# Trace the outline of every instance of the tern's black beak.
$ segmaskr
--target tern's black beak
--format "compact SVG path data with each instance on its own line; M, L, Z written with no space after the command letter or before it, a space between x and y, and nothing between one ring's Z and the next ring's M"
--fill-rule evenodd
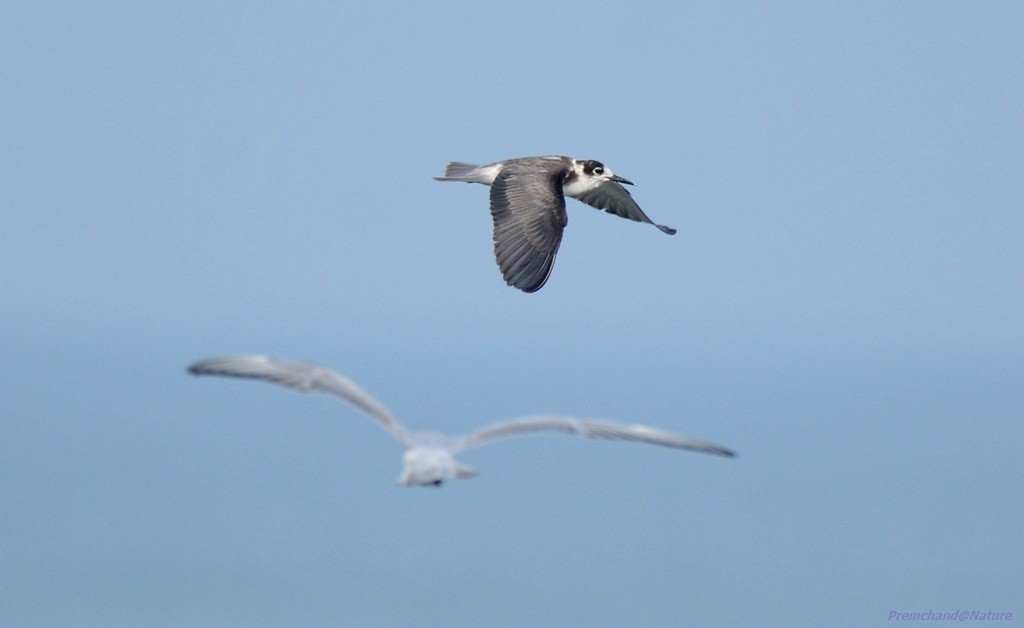
M629 180L617 175L613 175L609 180L622 184L634 185L634 183Z

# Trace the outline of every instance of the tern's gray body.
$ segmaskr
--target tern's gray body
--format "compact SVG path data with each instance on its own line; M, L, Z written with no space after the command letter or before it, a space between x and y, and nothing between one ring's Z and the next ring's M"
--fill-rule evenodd
M564 196L570 196L594 207L625 218L654 225L667 234L675 234L676 230L653 222L640 208L622 184L632 184L596 160L579 160L562 156L548 156L511 159L482 166L452 161L446 168L445 176L434 178L440 181L457 181L490 185L490 209L494 224L494 243L496 260L507 283L526 292L535 292L543 286L549 277L567 221Z
M640 425L624 425L601 420L555 416L533 416L491 425L466 435L451 437L439 433L410 431L398 422L386 407L344 376L328 369L305 363L281 361L263 356L235 356L203 360L190 366L187 371L194 375L213 375L264 380L304 392L324 392L337 396L368 414L405 447L403 470L397 481L403 486L424 485L439 485L449 479L475 477L476 471L454 459L457 453L501 438L541 431L553 431L595 439L632 441L731 457L736 455L728 448Z

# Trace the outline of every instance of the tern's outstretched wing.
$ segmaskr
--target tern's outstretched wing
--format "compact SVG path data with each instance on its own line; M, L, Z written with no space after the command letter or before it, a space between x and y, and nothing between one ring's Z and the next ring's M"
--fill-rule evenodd
M733 451L719 445L690 438L641 425L625 425L607 421L559 416L533 416L501 423L489 426L467 435L460 442L460 450L468 449L502 438L542 431L554 431L593 439L633 441L684 450L696 451L730 457L736 456Z
M533 160L528 164L513 161L506 164L490 186L490 208L494 224L494 243L496 260L507 283L526 292L535 292L545 284L551 272L567 220L564 197L561 188L562 164L556 160ZM550 161L550 167L538 168L534 162L547 165Z
M591 206L631 220L652 224L665 233L672 235L676 234L676 229L654 223L640 208L631 195L621 184L613 181L608 181L595 188L573 197Z
M397 421L386 407L351 380L332 370L305 363L278 360L264 356L250 355L220 357L203 360L190 365L187 371L194 375L213 375L264 380L303 392L321 392L333 394L367 413L403 444L409 444L405 428Z

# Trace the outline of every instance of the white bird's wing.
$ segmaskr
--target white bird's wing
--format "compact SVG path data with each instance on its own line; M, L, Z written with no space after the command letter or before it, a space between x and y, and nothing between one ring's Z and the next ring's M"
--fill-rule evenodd
M405 428L399 423L385 406L348 378L332 370L307 363L277 360L266 356L249 355L219 357L199 361L188 367L188 373L195 375L213 375L264 380L303 392L321 392L335 395L368 414L404 445L409 443Z
M556 160L531 159L510 161L506 164L490 186L490 208L494 225L493 237L496 260L507 283L526 292L535 292L545 284L551 272L567 220L564 197L555 171L563 166Z
M640 208L631 195L629 191L620 184L613 181L608 181L592 189L573 197L591 206L630 220L652 224L665 233L672 235L676 234L676 229L654 223Z
M487 426L463 437L459 444L458 451L478 446L498 439L542 431L554 431L591 439L632 441L684 450L696 451L730 457L736 456L733 451L719 445L690 438L642 425L626 425L600 420L559 416L532 416Z

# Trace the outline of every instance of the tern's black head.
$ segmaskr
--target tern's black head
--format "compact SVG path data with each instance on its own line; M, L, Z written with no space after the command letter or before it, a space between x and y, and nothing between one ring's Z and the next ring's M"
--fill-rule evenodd
M624 178L614 174L611 170L606 167L600 162L596 160L587 160L581 163L584 174L594 177L601 178L620 183L632 185L632 182Z
M596 160L587 160L583 162L583 170L585 174L596 176L600 176L604 174L605 170L605 166L600 162Z

